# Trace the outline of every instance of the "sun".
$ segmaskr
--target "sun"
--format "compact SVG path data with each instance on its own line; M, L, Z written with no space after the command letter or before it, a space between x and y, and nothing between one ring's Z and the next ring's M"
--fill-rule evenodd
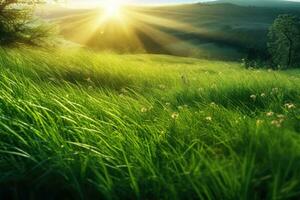
M120 2L116 1L112 1L110 2L105 4L104 7L104 14L106 18L119 18L121 14L121 10L122 4Z

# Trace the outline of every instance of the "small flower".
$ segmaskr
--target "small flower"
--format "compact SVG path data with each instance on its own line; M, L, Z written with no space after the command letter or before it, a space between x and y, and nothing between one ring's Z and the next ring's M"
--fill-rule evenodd
M144 113L145 113L149 110L147 108L143 107L142 109L141 107L141 112Z
M179 116L179 113L175 112L171 115L172 118L176 120Z
M285 116L281 114L278 114L277 117L280 118L285 118Z
M212 117L208 116L205 118L205 120L210 121L212 121Z
M124 87L123 89L122 87L121 92L125 94L125 93L129 93L128 92Z
M261 97L265 97L267 95L265 93L261 93Z
M274 115L274 112L270 111L271 112L266 113L266 116L270 117Z
M168 102L164 104L167 106L169 106L172 105Z
M202 88L198 88L198 92L203 92L205 90Z
M271 93L274 94L274 93L278 93L279 92L279 88L273 88Z
M291 103L286 103L284 106L289 109L293 109L297 107L293 104Z
M160 131L159 138L161 140L163 140L166 136L166 135L165 131Z
M92 82L91 78L89 77L85 80L88 82Z
M261 125L264 121L263 120L259 120L259 118L256 122L257 127L258 126Z
M211 85L212 90L213 89L216 89L217 87L217 85L215 83Z
M250 96L251 99L256 100L257 96L253 94L253 95Z
M184 108L182 106L178 106L178 109L181 110Z
M160 83L159 88L163 90L166 89L166 86L162 84L161 85Z
M274 120L270 123L273 125L279 128L279 126L280 128L283 121L279 120Z
M211 102L210 105L211 106L213 107L217 105L216 104L215 102Z

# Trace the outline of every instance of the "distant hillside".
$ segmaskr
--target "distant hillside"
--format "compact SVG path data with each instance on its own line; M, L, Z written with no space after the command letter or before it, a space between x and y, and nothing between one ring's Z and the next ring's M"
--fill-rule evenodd
M101 17L101 11L93 9L87 10L73 10L44 12L44 17L52 20L60 26L61 34L67 39L96 49L105 50L112 50L120 52L137 52L160 53L184 56L218 59L227 59L234 60L242 58L251 49L256 49L263 54L266 50L267 35L268 29L276 17L280 14L288 13L300 15L300 10L285 8L246 7L225 3L227 4L193 4L172 6L150 7L140 7L128 8L128 12L124 13L125 17L130 18L122 24L115 22L110 22L106 24L98 24ZM124 26L130 33L124 31Z
M285 8L296 9L300 9L300 2L287 1L283 0L218 0L211 3L229 3L244 6L251 6L268 7L272 7Z

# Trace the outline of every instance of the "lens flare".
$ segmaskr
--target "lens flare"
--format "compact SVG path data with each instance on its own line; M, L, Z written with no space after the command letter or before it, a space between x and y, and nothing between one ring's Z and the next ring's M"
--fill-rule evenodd
M122 6L120 2L116 1L112 1L110 2L105 4L104 7L104 13L106 14L104 14L106 18L119 18L121 14L121 8Z

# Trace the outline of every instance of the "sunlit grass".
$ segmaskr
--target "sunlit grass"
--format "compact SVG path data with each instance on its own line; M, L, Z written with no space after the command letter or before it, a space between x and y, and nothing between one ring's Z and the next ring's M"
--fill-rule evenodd
M299 197L300 179L299 167L300 153L299 119L300 93L300 71L280 72L260 70L249 71L242 68L239 63L201 60L168 56L140 55L116 55L109 53L99 54L82 50L52 50L50 54L45 51L28 49L12 50L2 49L0 53L0 138L0 194L10 193L24 197L58 199L65 196L75 199L138 199L254 199L286 199Z

